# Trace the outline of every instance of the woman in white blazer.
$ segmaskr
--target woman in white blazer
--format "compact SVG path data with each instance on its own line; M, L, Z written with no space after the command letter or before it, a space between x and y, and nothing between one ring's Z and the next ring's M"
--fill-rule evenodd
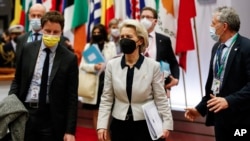
M159 140L165 140L164 138L169 137L169 130L173 130L173 123L171 111L164 87L163 76L160 70L160 64L152 59L142 56L141 54L148 45L148 35L146 30L137 20L126 20L121 24L120 31L120 45L124 55L111 60L106 64L104 87L99 108L97 127L98 137L99 141L105 141L107 138L107 134L109 127L109 120L111 115L113 117L110 125L111 141L150 141L152 140L149 133L144 114L143 115L142 105L153 100L163 121L163 134Z
M100 102L100 98L102 93L104 82L104 73L103 68L105 68L105 63L96 64L92 64L88 63L84 60L84 57L83 56L80 65L80 69L86 71L86 72L97 73L99 74L97 78L96 93L94 98L93 99L83 98L82 100L83 104L83 108L90 109L88 110L93 110L93 124L96 128L98 110ZM90 43L86 44L84 50L84 51L90 47L93 47L90 45L94 44L97 44L106 62L116 56L116 47L114 43L108 40L108 34L104 25L100 24L98 24L94 26L92 30L92 34L91 38Z

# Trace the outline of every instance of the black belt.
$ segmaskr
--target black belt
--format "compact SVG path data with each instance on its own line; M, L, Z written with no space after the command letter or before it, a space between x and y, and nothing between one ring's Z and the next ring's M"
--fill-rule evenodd
M39 108L39 103L37 102L28 102L24 103L25 107L30 108L36 109Z
M37 109L39 108L39 103L37 102L25 102L24 104L26 108ZM45 105L41 107L42 109L42 107L45 108L49 107L49 103L45 104Z

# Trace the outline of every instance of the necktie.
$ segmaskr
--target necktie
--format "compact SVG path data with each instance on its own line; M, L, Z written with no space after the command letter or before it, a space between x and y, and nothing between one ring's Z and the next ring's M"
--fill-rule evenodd
M215 70L216 74L217 74L221 66L221 64L222 58L221 58L223 53L223 49L227 46L225 44L221 44L220 47L218 47L216 54L217 55L217 59L215 65Z
M221 58L223 53L223 49L227 46L225 44L221 44L219 48L218 49L217 55L218 57L218 62L220 66L221 64L222 58Z
M35 39L34 37L34 41L37 41L38 39L39 33L34 33Z
M44 50L46 53L46 57L44 63L42 74L41 83L39 97L39 108L41 105L41 107L45 105L46 103L47 87L48 80L49 64L49 58L50 50L49 48L45 48Z

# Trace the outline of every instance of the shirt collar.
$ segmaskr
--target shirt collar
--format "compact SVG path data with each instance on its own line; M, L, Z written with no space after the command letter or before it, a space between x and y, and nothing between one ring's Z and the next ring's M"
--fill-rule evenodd
M155 31L154 30L148 34L150 35L149 36L153 38L155 37Z
M144 56L140 54L139 53L139 58L134 66L138 68L139 70L143 62L144 58ZM122 56L121 65L122 69L127 66L129 65L126 65L125 59L125 55Z
M58 44L55 46L50 48L51 52L54 53L56 51ZM41 47L43 51L46 47L43 42L43 40L41 46Z
M237 36L237 33L235 34L225 42L226 47L230 47L232 45L234 37L235 39L236 37L234 36Z
M38 35L42 35L42 30L38 31L40 32L36 32L40 34ZM31 31L32 35L35 33L37 33L33 30Z

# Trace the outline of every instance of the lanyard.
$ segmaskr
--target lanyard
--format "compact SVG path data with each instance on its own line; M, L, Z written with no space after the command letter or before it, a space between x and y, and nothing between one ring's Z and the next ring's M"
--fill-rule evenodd
M222 69L223 71L225 64L227 56L228 58L230 48L232 47L236 40L238 36L237 34L233 39L231 44L227 50L224 54L222 58L222 60L220 60L219 56L218 58L218 53L217 55L216 64L214 65L217 65L218 70L216 75L214 75L218 78L220 78L222 73ZM221 49L221 54L223 51L223 49ZM218 50L221 48L216 49Z

